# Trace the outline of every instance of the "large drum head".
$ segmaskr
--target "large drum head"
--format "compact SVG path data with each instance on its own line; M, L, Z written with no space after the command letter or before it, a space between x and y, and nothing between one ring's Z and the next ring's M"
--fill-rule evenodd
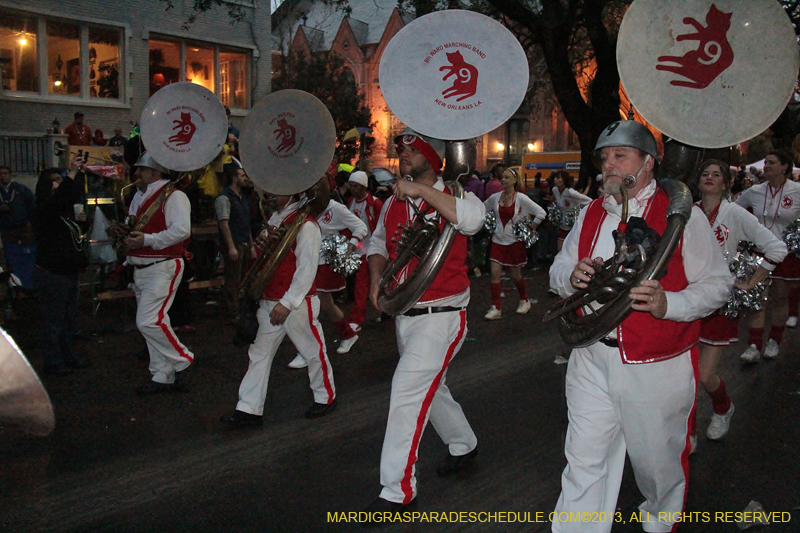
M460 10L447 10L432 13L414 20L394 36L385 49L380 62L380 86L387 105L406 125L423 134L445 140L467 139L481 135L503 124L520 107L527 89L529 77L527 58L517 39L501 24L481 14Z
M239 150L243 166L249 177L259 186L270 193L282 195L296 194L309 188L318 182L329 166L334 155L336 140L335 126L330 113L321 101L307 92L289 89L271 93L257 103L248 114L241 131Z
M793 92L798 71L798 45L790 21L778 2L768 0L635 0L625 15L618 35L617 58L622 84L635 107L652 125L665 134L686 144L706 148L726 147L754 137L769 127L782 112Z
M199 85L187 81L168 85L158 91L147 101L141 116L141 139L146 149L159 164L176 171L189 171L198 169L209 163L220 153L227 138L227 117L224 107L214 93Z
M55 428L55 419L52 405L46 392L38 377L11 337L0 328L0 422L16 426L26 432L40 436L48 435Z

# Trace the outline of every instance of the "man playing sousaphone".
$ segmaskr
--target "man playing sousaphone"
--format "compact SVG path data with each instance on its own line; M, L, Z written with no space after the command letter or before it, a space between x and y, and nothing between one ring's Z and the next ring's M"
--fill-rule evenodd
M145 189L136 191L129 208L129 214L133 217L140 218L155 204L152 216L140 230L130 232L124 241L129 250L127 264L134 266L134 291L137 301L136 325L146 341L150 357L150 369L152 379L138 388L136 393L143 395L182 389L188 384L194 369L194 354L180 342L171 326L168 313L183 275L185 264L184 256L191 233L191 206L187 196L180 190L173 190L168 196L162 195L169 183L169 170L158 163L145 151L135 164L135 178L140 181Z
M644 503L640 507L646 532L671 532L673 518L682 511L686 495L690 446L688 426L695 399L699 319L725 304L733 281L703 213L695 206L678 245L668 264L666 275L659 280L646 280L629 290L634 312L598 343L572 351L566 377L566 395L570 420L564 449L568 463L562 475L562 489L555 512L604 512L613 518L627 450ZM601 133L594 152L602 164L604 198L593 201L581 213L550 270L551 285L563 298L587 287L601 262L614 255L615 244L612 232L620 227L624 184L629 183L627 208L631 217L640 217L660 235L665 231L669 198L656 181L658 158L656 140L646 127L634 121L614 122ZM612 519L590 526L582 522L554 522L553 532L611 531Z
M439 176L445 149L444 141L423 136L408 128L395 138L401 174L412 177L412 181L398 181L393 186L394 196L389 198L383 208L367 252L371 277L370 299L378 309L381 275L389 262L397 257L397 244L391 238L402 225L410 225L415 215L411 202L422 208L424 204L438 211L443 219L451 223L458 232L440 270L415 306L395 318L400 359L393 378L388 419L381 459L381 495L366 508L368 512L395 511L412 502L417 494L415 471L419 442L429 417L436 431L449 447L449 452L437 470L439 475L451 474L468 464L477 454L477 440L460 406L453 398L445 382L449 364L462 346L466 332L466 309L471 294L465 261L467 254L467 235L473 235L482 228L485 210L482 202L473 193L466 193L464 199L454 198Z
M302 209L299 195L276 195L277 210L267 223L270 228L292 225L300 215L304 217L297 235L264 288L257 311L258 331L248 351L250 364L239 388L239 400L233 414L221 416L220 422L229 428L262 426L264 406L273 359L283 339L287 335L307 363L310 384L314 397L314 402L304 415L310 419L324 416L336 409L337 401L333 373L327 353L323 332L319 320L320 300L316 293L315 283L321 244L321 232L314 215ZM260 239L270 238L263 233Z

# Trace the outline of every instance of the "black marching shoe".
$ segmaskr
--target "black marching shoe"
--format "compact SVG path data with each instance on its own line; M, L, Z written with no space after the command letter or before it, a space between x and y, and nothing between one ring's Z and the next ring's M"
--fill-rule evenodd
M180 391L184 391L189 384L192 379L194 371L196 366L196 362L193 362L187 367L183 370L175 373L174 384L176 390Z
M236 409L232 415L225 415L220 418L220 422L226 427L230 429L248 427L260 427L263 423L263 416L246 413Z
M366 521L359 524L365 528L372 528L379 527L392 523L383 521L384 513L394 513L403 512L416 507L416 498L407 504L392 502L380 497L374 500L365 508L363 512L367 513L370 518Z
M478 452L477 447L465 455L455 456L449 454L441 461L437 468L437 474L440 476L445 476L453 474L466 467L472 463Z
M165 392L169 392L174 390L174 385L172 384L161 383L150 380L136 389L136 393L141 396L150 395Z
M318 418L326 415L335 410L338 402L338 398L335 398L330 404L314 403L305 413L305 418L311 419Z

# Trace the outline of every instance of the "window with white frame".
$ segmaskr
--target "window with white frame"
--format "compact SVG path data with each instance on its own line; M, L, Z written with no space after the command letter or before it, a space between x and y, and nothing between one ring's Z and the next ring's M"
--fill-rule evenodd
M0 75L2 79L2 91L14 94L80 98L85 99L120 99L122 78L119 74L123 33L122 29L78 22L62 21L36 15L2 11L0 15Z
M248 93L248 76L249 53L213 44L188 41L181 41L152 37L149 41L149 66L150 96L165 85L179 81L187 81L201 85L218 95L222 103L230 108L245 109L249 108Z

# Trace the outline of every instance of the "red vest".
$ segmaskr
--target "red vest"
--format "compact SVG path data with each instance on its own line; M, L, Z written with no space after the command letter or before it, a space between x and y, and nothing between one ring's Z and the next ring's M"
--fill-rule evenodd
M700 321L682 322L654 318L649 312L633 311L616 329L622 363L648 363L669 359L687 351L699 341ZM602 204L602 199L597 199L587 206L579 241L579 258L592 257L599 230L607 214ZM682 261L682 239L667 265L667 273L660 281L665 291L679 292L688 286ZM667 224L666 215L669 199L666 193L659 187L643 214L649 227L653 228L659 235L663 234Z
M436 301L462 293L469 288L469 281L466 264L467 252L467 237L461 233L456 233L453 243L441 268L431 284L418 302L423 304ZM386 209L384 223L387 236L393 236L396 229L402 224L408 225L413 216L413 212L409 213L411 209L408 203L397 201L393 195L389 200L390 206ZM396 243L387 238L386 247L391 261L396 257ZM419 264L417 258L412 258L401 274L401 280ZM442 218L439 227L441 231L446 221ZM449 189L445 188L444 193L451 194Z
M129 256L140 257L165 258L179 258L184 257L189 240L188 239L163 249L155 250L151 247L143 247L131 250L128 254ZM165 214L165 207L169 197L154 214L141 231L146 234L152 234L159 233L167 229ZM160 195L160 191L155 193L140 205L136 215L138 217L142 216L149 207ZM163 186L167 186L166 182Z
M280 301L289 289L296 270L296 262L297 258L295 253L296 245L296 240L295 240L281 262L261 295L263 300ZM297 210L286 217L283 223L290 224L297 216ZM306 296L312 296L316 294L316 286L314 281ZM317 225L317 221L310 215L306 217L306 222L311 222Z

